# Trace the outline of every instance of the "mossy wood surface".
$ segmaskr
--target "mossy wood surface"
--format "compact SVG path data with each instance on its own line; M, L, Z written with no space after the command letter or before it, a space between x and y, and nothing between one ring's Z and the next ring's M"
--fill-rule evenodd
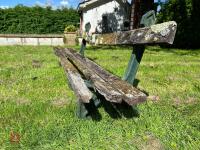
M106 100L111 102L120 103L124 101L130 105L138 104L139 103L144 102L146 99L146 95L142 92L136 88L124 81L108 72L103 69L98 65L90 60L81 56L80 54L76 53L75 52L75 51L71 49L66 48L64 49L59 49L60 53L62 50L62 55L63 55L73 63L84 76L86 79L92 81L95 90L97 90L100 94L104 96ZM58 48L54 50L58 51Z
M133 30L127 31L118 32L105 34L97 34L96 36L97 40L95 40L95 44L99 44L118 45L122 45L120 44L129 45L148 44L157 44L162 43L171 44L173 43L176 32L177 26L176 22L172 21L168 22L167 22L160 24L152 25L151 27L147 27Z

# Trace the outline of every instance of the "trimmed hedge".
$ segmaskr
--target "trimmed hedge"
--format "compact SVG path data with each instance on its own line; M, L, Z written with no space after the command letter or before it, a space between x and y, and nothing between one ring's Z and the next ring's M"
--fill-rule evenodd
M71 25L73 25L77 27L79 22L79 16L78 12L74 9L70 8L66 8L54 10L53 11L50 7L44 8L38 6L32 7L28 7L21 5L15 6L17 7L6 9L0 9L0 34L56 34L63 33L66 26Z

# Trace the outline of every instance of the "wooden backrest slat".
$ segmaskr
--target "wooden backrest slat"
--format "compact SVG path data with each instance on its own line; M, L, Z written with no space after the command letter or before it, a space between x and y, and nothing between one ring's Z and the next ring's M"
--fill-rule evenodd
M91 41L91 43L98 45L132 45L151 44L158 44L160 43L173 44L174 39L175 37L177 26L176 22L172 21L168 22L167 22L160 24L153 25L150 27L141 28L133 30L127 31L117 32L105 34L95 34L93 35L96 40Z

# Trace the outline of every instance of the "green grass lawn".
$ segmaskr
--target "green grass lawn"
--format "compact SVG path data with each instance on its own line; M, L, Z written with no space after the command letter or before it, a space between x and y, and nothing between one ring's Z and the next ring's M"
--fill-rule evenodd
M76 99L66 82L66 77L63 70L58 63L58 59L54 54L52 47L41 47L12 46L8 47L0 47L0 149L71 149L117 149L121 150L126 149L144 149L149 150L156 149L178 149L196 150L200 149L200 50L195 50L191 51L171 49L163 49L156 47L150 47L146 50L136 78L140 81L138 87L148 92L150 96L147 102L137 106L140 113L140 117L114 119L105 111L103 107L99 108L102 119L100 121L86 120L81 120L76 117ZM131 48L123 48L123 51L112 47L99 49L87 48L86 55L105 68L114 74L122 76L127 65L131 52ZM10 142L10 137L12 133L20 136L20 142Z

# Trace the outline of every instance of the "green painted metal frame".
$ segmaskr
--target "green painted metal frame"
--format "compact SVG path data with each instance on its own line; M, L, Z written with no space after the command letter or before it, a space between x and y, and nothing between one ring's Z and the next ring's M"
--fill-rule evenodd
M126 81L131 84L133 84L137 73L137 71L139 67L141 61L145 50L145 46L141 45L136 45L138 46L134 46L133 49L132 54L131 52L131 57L128 64L126 71L122 79Z
M126 81L131 84L133 84L139 67L141 61L144 53L145 51L145 46L143 45L137 45L133 46L133 51L132 51L130 60L128 64L128 66L124 75L122 79ZM153 10L150 11L143 15L140 23L141 27L148 27L156 23L155 11Z
M77 101L77 109L76 114L78 118L85 119L90 119L92 115L90 114L88 108L87 110L87 106L92 105L92 104L96 107L94 108L98 108L100 106L101 102L97 95L96 94L95 89L94 91L93 86L91 82L87 80L85 80L85 83L88 88L91 89L92 93L93 91L93 96L90 103L88 104L83 103L79 98Z
M138 69L144 53L145 51L145 46L143 45L136 45L134 46L133 47L133 51L132 51L130 59L124 75L122 79L133 85ZM150 26L156 23L156 21L155 12L151 10L152 11L150 11L143 15L140 24L142 28L142 26L146 27ZM82 119L91 118L91 116L89 113L89 112L86 107L87 104L82 103L82 101L78 99L77 103L77 116ZM91 101L95 104L95 107L97 107L100 105L100 101L94 91L93 93L93 97ZM83 57L85 52L86 46L86 41L87 40L83 39L80 51L79 53L80 53ZM88 88L94 90L91 82L86 80L85 82ZM133 108L133 109L137 109L134 105Z

